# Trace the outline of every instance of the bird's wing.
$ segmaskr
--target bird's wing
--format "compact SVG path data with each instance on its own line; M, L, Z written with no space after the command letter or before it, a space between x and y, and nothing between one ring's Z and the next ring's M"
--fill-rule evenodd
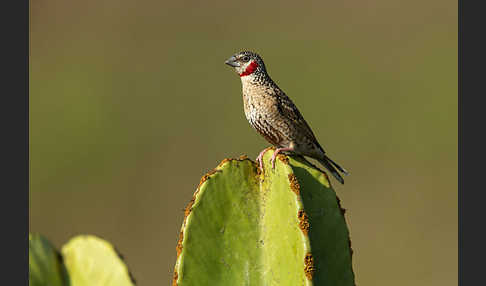
M277 97L277 107L280 114L289 121L289 123L294 125L298 130L304 134L306 138L316 145L316 147L320 149L323 153L325 153L324 149L320 145L310 127L305 120L295 105L288 96L284 92L280 92Z

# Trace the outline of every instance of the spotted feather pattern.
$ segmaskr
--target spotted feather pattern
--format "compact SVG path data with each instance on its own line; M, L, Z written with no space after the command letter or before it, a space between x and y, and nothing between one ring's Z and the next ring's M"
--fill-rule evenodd
M245 114L251 126L271 144L280 148L285 148L293 145L297 152L310 156L323 155L324 151L317 141L312 131L292 101L265 73L257 76L242 77L243 94Z
M324 150L318 142L313 132L293 102L277 85L268 75L262 59L256 54L252 52L246 51L233 55L239 63L236 68L240 75L242 85L244 108L245 115L251 126L271 144L279 148L287 148L298 154L312 157L318 160L342 183L344 182L342 178L335 168L341 172L346 174L348 172L326 156ZM247 72L249 67L252 67L251 72Z

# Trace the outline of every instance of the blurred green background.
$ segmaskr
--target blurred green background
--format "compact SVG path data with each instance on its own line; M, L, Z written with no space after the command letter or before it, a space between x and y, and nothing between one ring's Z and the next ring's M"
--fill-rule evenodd
M99 0L77 1L41 0L31 2L30 97L30 231L44 233L58 248L75 234L88 233L98 235L114 243L124 255L139 285L166 285L170 283L176 256L175 248L183 217L183 210L197 187L200 177L225 158L246 154L253 159L267 144L250 126L244 117L240 79L223 61L238 50L251 49L261 53L271 76L294 101L331 157L351 172L344 186L332 181L345 209L354 251L353 261L357 285L457 285L457 1L448 0L412 1L383 0L365 1L157 1Z

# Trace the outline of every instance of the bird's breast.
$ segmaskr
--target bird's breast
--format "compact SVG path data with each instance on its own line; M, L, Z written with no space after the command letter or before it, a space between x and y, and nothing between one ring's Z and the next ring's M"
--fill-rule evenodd
M283 142L284 138L279 129L279 115L275 99L264 89L256 87L243 88L243 98L245 115L251 126L269 142L274 145L279 146L281 142Z

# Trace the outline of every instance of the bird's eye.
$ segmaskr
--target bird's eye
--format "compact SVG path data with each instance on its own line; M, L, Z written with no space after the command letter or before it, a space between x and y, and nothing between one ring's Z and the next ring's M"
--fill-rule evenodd
M249 56L243 56L242 59L244 62L248 62L250 60Z

